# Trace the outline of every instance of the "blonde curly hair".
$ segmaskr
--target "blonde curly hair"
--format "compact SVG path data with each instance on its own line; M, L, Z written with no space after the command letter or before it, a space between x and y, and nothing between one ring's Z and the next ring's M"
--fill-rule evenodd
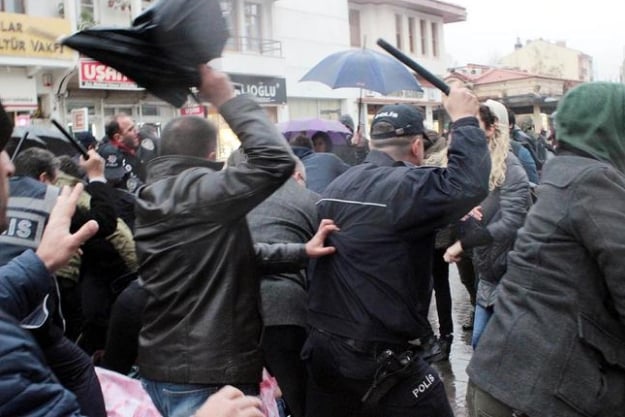
M510 141L507 111L502 104L493 100L489 100L480 106L479 115L486 130L494 126L494 133L492 137L488 139L488 145L491 158L491 170L489 180L489 192L501 186L505 180L507 166L506 161L510 148Z

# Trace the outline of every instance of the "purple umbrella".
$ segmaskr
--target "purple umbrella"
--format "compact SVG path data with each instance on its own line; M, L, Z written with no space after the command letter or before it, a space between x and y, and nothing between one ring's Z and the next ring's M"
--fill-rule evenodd
M349 142L348 137L353 133L337 120L331 120L310 118L308 119L297 119L279 123L276 125L281 133L289 140L299 134L303 134L311 138L315 133L320 131L328 134L334 144L339 145L343 145Z

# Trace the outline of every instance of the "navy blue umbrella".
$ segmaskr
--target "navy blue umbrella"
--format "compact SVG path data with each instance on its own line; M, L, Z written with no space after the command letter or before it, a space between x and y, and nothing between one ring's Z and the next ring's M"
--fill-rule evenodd
M300 81L317 81L325 84L332 88L350 87L371 90L385 95L403 90L423 91L415 76L402 64L391 56L364 48L359 48L340 52L332 54L325 58L304 75Z

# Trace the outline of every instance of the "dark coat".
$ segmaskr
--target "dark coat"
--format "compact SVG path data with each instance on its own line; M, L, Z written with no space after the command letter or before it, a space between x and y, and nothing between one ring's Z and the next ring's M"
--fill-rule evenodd
M42 352L29 333L20 328L19 321L40 304L43 299L53 288L53 280L39 258L32 251L28 250L0 268L0 415L6 416L61 417L81 417L79 406L73 394L61 386L46 364Z
M315 233L319 223L315 203L319 200L319 195L298 184L294 179L289 179L282 187L249 213L248 220L254 242L275 243L285 242L298 243L306 243ZM306 326L307 278L306 269L301 269L296 272L282 272L265 275L261 278L261 302L264 326L289 325Z
M480 280L477 295L477 302L484 307L489 307L494 303L495 288L506 270L508 252L512 249L518 230L523 224L531 203L528 180L525 171L516 157L511 152L506 159L506 170L504 183L490 192L487 198L481 203L483 218L482 223L488 239L479 245L472 246L465 243L473 236L464 236L462 240L464 250L473 249L473 263Z
M307 187L317 193L322 193L328 185L337 177L351 167L345 163L337 156L332 153L321 152L317 153L305 148L298 147L294 147L292 151L300 158L306 169Z
M475 118L464 118L454 124L454 139L449 148L449 162L447 168L408 166L375 149L371 151L363 164L353 167L337 179L327 188L318 204L320 218L332 218L340 228L340 232L330 234L328 244L336 247L336 254L319 259L311 281L309 304L309 321L312 326L351 339L397 343L402 343L425 335L430 327L422 313L429 305L432 285L431 266L435 230L456 220L485 198L487 194L490 160L484 135Z

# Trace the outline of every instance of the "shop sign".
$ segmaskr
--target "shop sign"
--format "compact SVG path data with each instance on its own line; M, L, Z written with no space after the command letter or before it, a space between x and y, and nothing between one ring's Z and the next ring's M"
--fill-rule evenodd
M32 17L24 14L0 13L0 56L13 56L50 59L73 60L75 52L55 41L60 37L69 35L72 31L70 23L67 19L56 18Z
M15 69L10 72L2 72L0 76L0 98L4 107L7 111L16 112L36 110L38 105L37 96L36 82L35 78L28 78L23 70Z
M88 108L78 108L71 110L72 130L74 132L84 132L89 130L88 117Z
M191 105L193 106L188 106L180 108L180 114L183 116L199 116L204 117L206 113L205 114L206 109L205 106L199 105Z
M286 80L283 78L249 75L235 74L228 74L235 85L238 94L248 94L254 96L260 103L267 104L286 104L287 100L286 85Z
M80 88L89 89L125 90L139 90L143 89L133 81L118 71L113 68L94 60L88 59L80 59L79 64L79 84Z

